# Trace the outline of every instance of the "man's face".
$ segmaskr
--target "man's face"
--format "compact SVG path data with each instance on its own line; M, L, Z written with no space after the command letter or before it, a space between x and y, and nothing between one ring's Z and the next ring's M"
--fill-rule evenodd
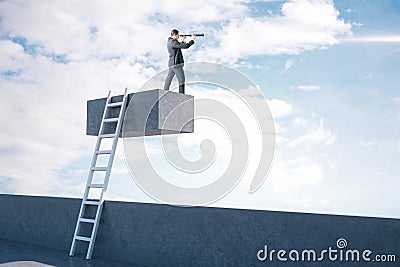
M172 36L173 39L178 40L179 38L179 33L177 34Z

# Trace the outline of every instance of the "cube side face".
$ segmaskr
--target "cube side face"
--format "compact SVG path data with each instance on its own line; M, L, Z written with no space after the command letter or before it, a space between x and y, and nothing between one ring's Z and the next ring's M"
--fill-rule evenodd
M89 135L96 136L98 135L104 110L106 104L107 98L103 98L99 99L89 100L87 102L87 111L86 130L86 134Z
M86 134L89 135L97 136L99 132L101 125L102 118L105 107L108 98L99 98L101 99L87 100L87 117L86 130ZM104 125L103 134L110 134L115 133L116 128L117 124L115 121L111 123L107 123ZM109 118L118 117L121 108L119 107L108 108L105 118ZM111 103L119 102L123 100L123 95L119 95L111 97Z
M194 97L190 95L187 95L168 91L160 90L159 103L159 126L161 131L166 134L177 133L194 133Z
M126 110L123 128L122 137L132 137L150 135L155 135L159 134L158 115L159 111L159 95L157 90L149 90L135 93L134 95L130 100L128 107Z

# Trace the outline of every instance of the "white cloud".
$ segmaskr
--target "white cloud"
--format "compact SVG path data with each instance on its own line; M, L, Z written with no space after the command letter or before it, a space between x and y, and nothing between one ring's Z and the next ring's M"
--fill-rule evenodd
M392 102L398 105L400 105L400 97L396 96L394 97L392 97Z
M341 38L341 41L352 42L366 42L373 43L373 42L380 43L378 42L387 43L399 43L400 41L400 36L398 35L380 35L376 36L357 36L345 38ZM396 52L399 50L397 49L393 50ZM390 51L389 54L393 53L393 51Z
M332 145L336 140L336 138L334 134L330 131L324 128L323 124L323 120L321 117L320 122L318 128L301 136L300 136L293 140L288 143L288 146L293 147L300 146L298 145L306 146L327 145Z
M316 85L301 85L297 87L299 90L304 91L315 91L320 89L320 87Z
M307 157L302 156L296 159L288 160L277 160L274 164L271 170L270 179L269 185L274 187L278 192L285 192L299 190L303 186L312 185L316 185L324 179L324 174L322 168L319 164L312 160Z
M15 75L1 75L0 80L0 86L2 93L0 100L0 121L3 126L0 135L2 141L0 145L1 157L1 191L25 194L60 195L77 196L82 190L94 142L93 138L85 137L85 128L86 100L99 97L105 97L108 88L114 89L114 93L120 93L125 86L145 81L147 75L152 75L152 69L140 67L138 63L133 66L123 61L99 61L94 59L81 62L72 62L64 64L53 61L50 57L26 54L21 45L13 43L9 40L1 40L0 44L2 61L8 65L1 65L1 71L21 71ZM83 169L74 169L71 165L82 165ZM83 157L86 161L78 164Z
M123 1L110 3L94 1L45 1L37 2L14 1L0 3L0 31L5 40L0 40L1 56L0 70L6 74L0 77L0 85L3 96L0 100L0 112L2 125L11 125L0 132L3 142L0 146L3 156L1 177L8 177L2 183L2 190L26 194L75 195L81 191L80 185L86 177L78 177L86 172L87 164L76 162L83 157L90 158L93 138L85 137L85 110L86 100L105 96L108 89L113 89L114 94L128 86L131 92L135 90L155 73L155 69L166 66L167 56L165 41L172 27L177 27L182 31L205 31L203 24L245 15L248 11L244 2L204 1L181 1L179 8L164 1L148 1L139 5L134 2ZM182 14L182 10L190 10L190 24ZM64 56L66 62L55 62L53 56ZM62 175L67 175L72 179L62 179ZM75 184L66 187L65 183Z
M370 73L364 77L366 77L366 79L370 79L374 78L374 75L371 73Z
M291 112L293 108L290 104L283 100L277 99L269 99L271 100L267 100L267 102L269 106L274 119L276 118L280 118L288 116Z
M156 44L164 41L166 35L149 34L144 38L137 38L144 33L158 32L163 29L167 34L169 29L162 25L149 24L146 16L153 10L150 4L144 5L138 5L132 2L122 4L107 2L100 4L88 1L84 3L71 1L46 1L41 4L37 2L20 2L15 1L1 3L2 28L9 32L9 37L24 37L30 45L35 45L40 53L66 55L67 60L85 60L89 58L106 58L118 56L130 56L136 58L146 53L150 53L159 56L159 49L150 43ZM96 28L95 38L90 30ZM135 12L132 12L134 4Z
M302 117L296 117L293 121L292 123L294 126L307 127L310 125L310 120Z
M283 3L281 11L282 16L268 16L255 18L247 17L233 19L223 25L221 29L215 37L218 41L218 45L209 47L205 51L206 55L198 56L204 58L217 59L226 62L236 62L238 58L246 58L250 56L265 55L288 54L298 54L304 51L308 51L316 49L322 49L335 44L339 43L337 37L341 35L346 35L351 33L351 24L339 18L339 13L331 0L294 0Z
M0 2L1 29L11 37L23 37L37 53L64 56L67 60L82 61L92 58L102 59L117 58L124 58L130 62L138 62L159 67L166 67L166 50L159 47L165 47L165 41L172 27L177 27L182 31L204 31L207 37L199 40L199 47L195 46L193 55L188 55L188 59L220 61L234 63L253 55L276 54L295 54L304 51L322 48L337 43L336 35L350 32L350 25L338 18L338 13L331 1L289 1L282 4L282 16L251 18L249 9L244 1L181 1L176 5L156 0L138 5L134 2L125 2L101 3L94 1L86 1L82 3L78 1L41 1L41 4L21 1ZM190 22L182 14L182 10L190 10ZM290 68L292 63L288 62L286 69ZM245 61L240 64L252 66Z
M358 22L351 22L351 25L356 27L360 27L364 25L363 24Z
M360 145L364 147L370 147L374 145L375 143L371 141L367 141L363 139L360 140Z
M35 2L17 1L8 1L0 2L1 29L11 37L21 37L26 39L29 45L35 45L35 50L41 53L63 55L69 60L80 61L90 58L98 58L127 57L132 61L141 59L156 66L166 66L166 49L159 49L165 46L165 42L172 27L177 27L184 31L204 31L208 29L202 23L209 23L247 15L248 7L242 1L232 1L228 3L224 1L176 1L173 6L168 1L154 0L138 4L133 1L117 1L109 2L87 1L39 1ZM190 10L190 23L186 17L187 10Z
M292 59L288 59L290 60L287 60L285 64L284 71L286 71L293 67L294 63L294 60Z
M23 60L27 58L26 57L24 53L24 50L22 46L18 44L16 44L9 40L0 40L0 51L2 51L2 53L0 53L0 62L2 63L0 66L0 72L9 71L14 71L18 70L23 67Z
M336 169L337 165L336 164L333 160L328 159L328 164L330 169Z

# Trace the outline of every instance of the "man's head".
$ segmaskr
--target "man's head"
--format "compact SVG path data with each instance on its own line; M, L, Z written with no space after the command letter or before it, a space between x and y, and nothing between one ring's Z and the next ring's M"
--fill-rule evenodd
M177 29L173 29L171 32L171 37L174 39L178 39L179 37L179 31Z

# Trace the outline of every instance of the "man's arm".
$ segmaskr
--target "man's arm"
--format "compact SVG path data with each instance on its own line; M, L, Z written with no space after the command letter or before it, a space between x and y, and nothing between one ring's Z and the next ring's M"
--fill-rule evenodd
M173 48L177 49L175 48L186 49L190 47L190 46L194 44L194 42L192 39L190 42L186 43L183 42L183 43L178 42L177 40L173 40L171 43L172 48Z

